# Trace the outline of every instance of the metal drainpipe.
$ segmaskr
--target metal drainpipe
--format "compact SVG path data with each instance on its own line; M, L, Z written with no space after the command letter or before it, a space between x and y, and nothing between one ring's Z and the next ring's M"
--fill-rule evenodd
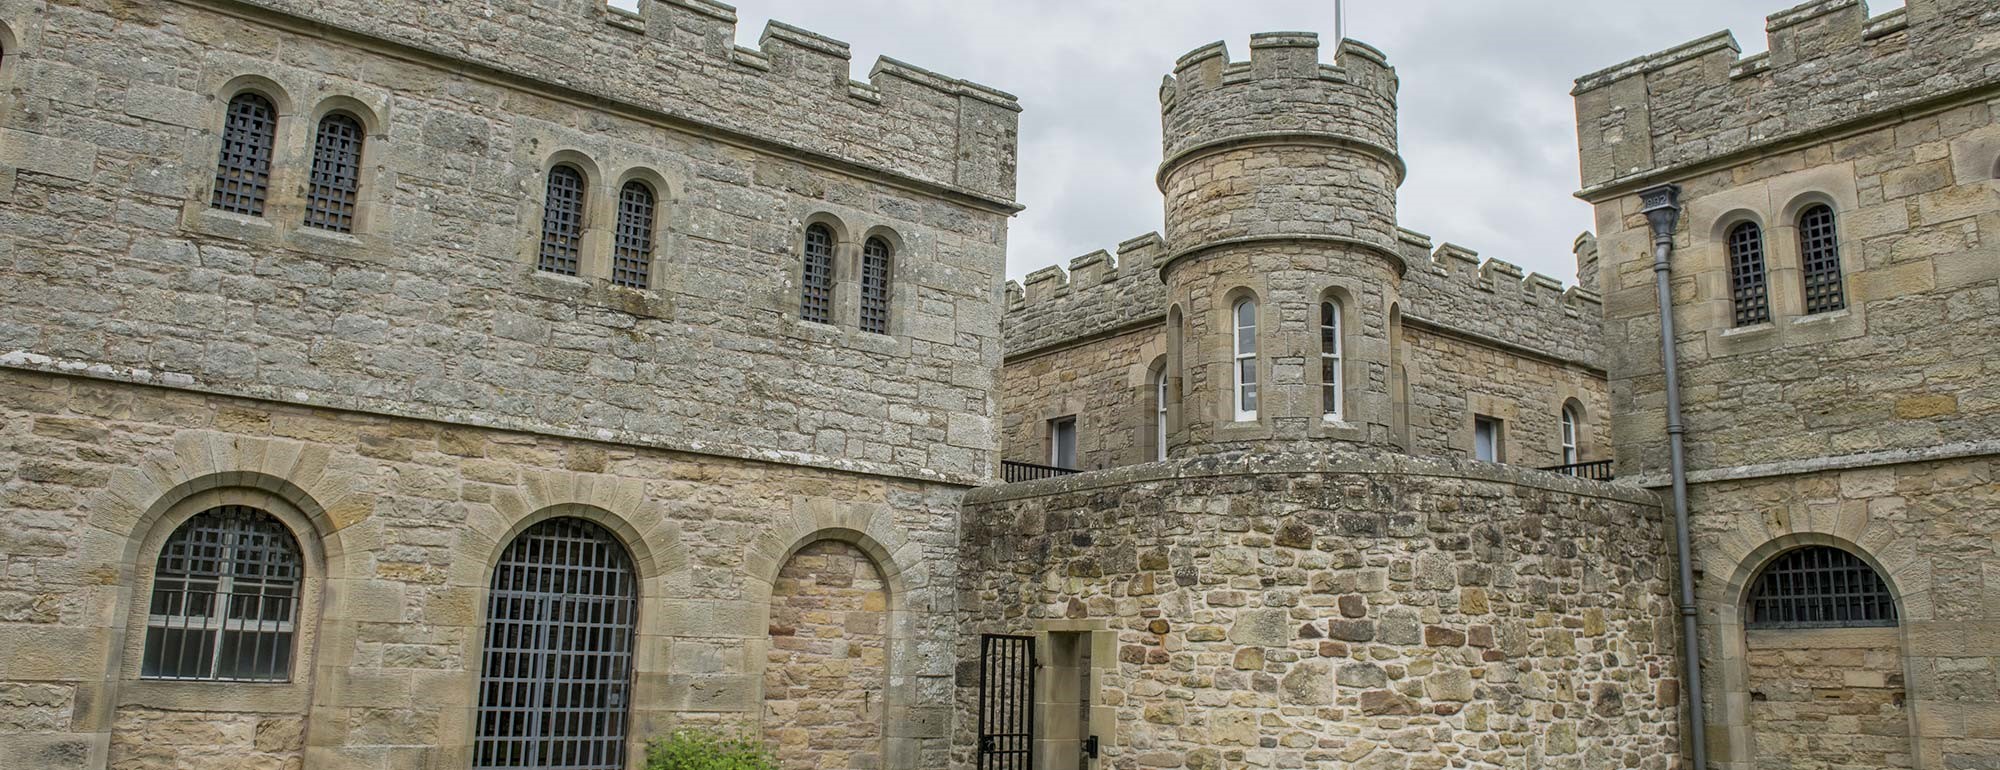
M1693 770L1708 770L1697 611L1694 584L1683 441L1684 432L1677 369L1677 357L1670 285L1672 238L1680 212L1677 185L1666 184L1641 191L1642 210L1651 228L1665 382L1671 480L1679 574L1679 608L1683 629L1683 657L1691 734Z

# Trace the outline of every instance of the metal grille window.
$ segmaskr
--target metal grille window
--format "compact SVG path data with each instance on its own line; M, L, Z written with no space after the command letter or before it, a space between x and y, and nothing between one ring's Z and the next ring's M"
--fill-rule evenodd
M637 602L636 581L629 555L604 528L583 519L557 518L533 526L508 545L494 571L487 610L484 655L476 719L475 768L561 768L569 770L623 770Z
M579 271L579 257L583 227L585 192L583 174L572 166L559 165L550 169L547 177L544 213L538 269L564 275L577 275Z
M617 285L638 288L648 288L653 241L655 200L652 189L640 181L632 181L624 185L620 195L612 275L612 282Z
M862 258L860 326L863 331L884 334L888 333L891 262L891 250L887 242L880 238L869 238L864 246Z
M805 232L800 318L805 321L821 323L831 323L833 274L833 241L831 229L821 223L808 226Z
M1322 405L1324 420L1341 420L1342 408L1342 385L1341 381L1342 341L1340 318L1341 308L1338 303L1329 301L1320 304L1321 370Z
M1750 628L1860 627L1896 625L1898 616L1895 601L1882 577L1858 557L1837 547L1813 546L1787 552L1774 559L1755 580L1750 598Z
M228 104L210 206L224 211L262 217L270 178L277 114L270 101L261 95L246 92L235 96Z
M1763 240L1760 228L1755 223L1744 222L1730 230L1727 240L1731 284L1734 308L1734 325L1743 326L1770 321Z
M154 573L141 666L142 678L241 681L284 681L290 678L302 570L298 545L284 525L264 511L241 506L223 506L199 513L173 531L161 550Z
M1234 409L1236 421L1249 421L1257 419L1257 325L1255 300L1244 299L1237 302L1233 307L1234 332L1233 363L1235 379Z
M1839 310L1845 307L1843 284L1836 224L1833 211L1829 206L1815 205L1800 214L1798 224L1805 298L1805 312L1809 314Z
M316 135L313 162L307 190L304 225L346 233L353 230L358 196L360 165L364 134L361 124L351 116L333 112L320 121Z

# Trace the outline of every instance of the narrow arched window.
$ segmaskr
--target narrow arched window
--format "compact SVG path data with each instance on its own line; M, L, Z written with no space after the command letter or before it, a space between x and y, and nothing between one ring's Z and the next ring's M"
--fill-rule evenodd
M584 226L585 180L582 172L570 165L556 165L548 171L538 269L563 275L577 275L579 271L579 257Z
M1327 301L1320 304L1320 365L1323 419L1336 421L1341 419L1343 405L1341 376L1342 350L1341 305L1334 301Z
M1770 321L1763 238L1760 229L1755 223L1745 222L1737 225L1728 232L1727 244L1735 326L1744 326Z
M1154 375L1153 388L1155 399L1154 409L1155 449L1155 460L1162 461L1167 459L1168 384L1169 385L1168 368L1164 360Z
M862 331L884 334L889 333L889 305L891 285L892 251L887 241L878 237L871 237L866 242L862 253L860 323Z
M1798 231L1806 313L1811 314L1839 310L1845 307L1843 280L1836 223L1832 208L1823 204L1809 207L1799 214Z
M1580 456L1579 433L1579 419L1575 408L1565 405L1561 411L1561 441L1562 465L1573 465L1581 462Z
M1824 546L1808 546L1783 553L1766 566L1753 583L1747 626L1754 628L1789 628L1887 626L1897 625L1898 614L1894 598L1884 580L1870 565L1846 550Z
M1257 419L1258 399L1257 376L1257 306L1254 300L1242 299L1233 306L1234 330L1233 362L1234 366L1234 409L1236 421L1248 421Z
M642 182L634 180L626 183L621 190L615 236L612 282L617 285L636 288L648 288L650 279L650 266L654 236L655 198L652 189Z
M247 681L281 681L290 679L302 575L300 548L287 528L267 512L243 506L223 506L203 511L179 526L164 543L157 559L150 598L141 666L142 678Z
M246 92L236 95L228 104L211 201L211 207L228 212L258 216L263 214L270 179L277 113L271 102L261 95Z
M364 137L362 125L353 117L339 113L330 113L321 119L316 132L312 165L307 189L304 225L344 233L353 231L358 197L360 166Z
M814 223L806 228L804 241L800 317L806 322L831 323L833 275L833 239L831 230L826 225Z

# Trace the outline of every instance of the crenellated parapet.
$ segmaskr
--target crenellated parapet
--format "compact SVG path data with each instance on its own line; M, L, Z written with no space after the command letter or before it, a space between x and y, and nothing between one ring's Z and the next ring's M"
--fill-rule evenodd
M1581 286L1565 287L1560 279L1538 273L1525 273L1513 263L1491 258L1481 260L1476 252L1449 242L1435 245L1426 234L1403 229L1398 235L1407 268L1401 288L1405 320L1533 351L1551 358L1594 368L1602 368L1601 307L1599 295ZM1595 242L1587 233L1576 241L1580 262L1586 247L1594 254Z
M1132 327L1162 322L1167 304L1165 288L1159 278L1158 263L1164 254L1164 243L1158 233L1148 233L1120 243L1115 254L1100 250L1070 260L1067 270L1054 264L1027 275L1024 285L1010 281L1007 285L1007 308L1002 320L1004 351L1011 357Z
M1166 167L1173 165L1178 156L1220 142L1242 141L1281 136L1309 135L1332 141L1350 142L1381 153L1398 165L1395 115L1398 78L1381 51L1354 40L1342 40L1333 65L1320 62L1318 35L1308 32L1268 32L1252 36L1248 61L1230 61L1225 43L1218 41L1192 51L1178 59L1174 73L1164 78L1161 90Z
M1017 100L1010 94L883 57L876 61L866 82L850 79L851 55L848 44L774 21L765 27L757 48L738 47L735 8L709 0L644 0L636 14L610 7L600 0L543 3L526 0L180 0L266 16L304 28L358 34L418 52L464 63L470 71L501 79L543 82L615 108L619 105L687 123L691 129L717 128L755 146L782 151L795 149L912 178L1010 207L1015 193Z
M1906 7L1871 18L1863 0L1815 0L1767 17L1768 53L1744 57L1734 36L1725 31L1579 78L1573 91L1577 107L1584 196L1645 183L1655 172L1692 167L1758 146L1838 132L1846 124L1889 111L1956 96L1968 98L2000 84L2000 47L1990 42L2000 21L2000 7L1989 0L1908 0Z

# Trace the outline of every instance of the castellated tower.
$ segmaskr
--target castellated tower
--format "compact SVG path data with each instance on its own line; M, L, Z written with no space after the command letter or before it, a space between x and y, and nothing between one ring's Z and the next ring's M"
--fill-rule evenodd
M1165 196L1168 255L1159 270L1167 288L1169 369L1178 374L1178 414L1170 415L1170 449L1177 457L1233 449L1276 449L1318 439L1385 445L1397 444L1391 331L1397 317L1404 264L1397 252L1395 194L1406 170L1396 150L1396 75L1378 50L1350 40L1341 43L1334 65L1320 63L1318 36L1303 31L1254 35L1249 62L1232 62L1220 41L1183 55L1161 89L1165 152L1157 183ZM1337 310L1339 357L1324 357L1324 313L1326 304Z

